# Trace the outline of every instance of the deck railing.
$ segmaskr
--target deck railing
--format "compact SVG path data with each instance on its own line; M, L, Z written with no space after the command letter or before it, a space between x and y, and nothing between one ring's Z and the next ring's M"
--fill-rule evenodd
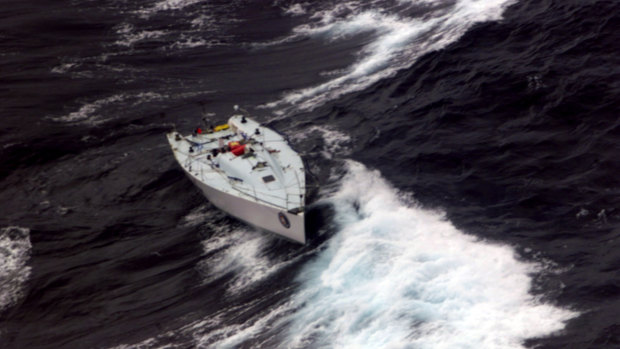
M219 174L228 181L232 188L242 194L252 198L257 202L261 202L278 207L282 207L281 204L277 204L259 197L256 191L256 187L247 183L240 185L239 181L234 179L229 178L225 172L217 167L212 165L210 170ZM287 189L291 187L300 188L305 188L305 185L302 186L297 170L293 170L295 183L291 185L287 185L283 182L283 187L286 193L286 197L284 201L284 208L288 211L301 208L304 209L304 194L296 193L289 193ZM185 163L185 168L191 173L199 178L203 182L207 182L207 178L205 178L205 162L199 157L208 155L203 152L188 153ZM270 197L276 199L280 198L279 196L271 195L265 192L261 192L261 197ZM251 192L247 192L250 188Z

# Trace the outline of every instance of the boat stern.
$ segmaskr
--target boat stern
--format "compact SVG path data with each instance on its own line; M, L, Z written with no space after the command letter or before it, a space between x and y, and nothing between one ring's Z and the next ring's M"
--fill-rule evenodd
M304 213L302 212L294 213L286 211L279 211L278 214L278 222L280 226L274 228L274 233L275 233L293 241L303 244L306 242L305 225Z

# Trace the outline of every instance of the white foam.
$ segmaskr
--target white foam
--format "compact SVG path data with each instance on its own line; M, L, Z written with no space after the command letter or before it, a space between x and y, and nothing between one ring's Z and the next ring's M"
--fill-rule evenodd
M54 118L54 120L64 122L74 122L92 118L98 117L97 112L102 106L112 103L118 102L124 100L124 97L121 95L114 95L109 97L97 100L93 102L84 104L76 111L70 113L64 116Z
M163 0L156 3L153 7L154 10L161 11L180 10L186 7L199 3L204 0Z
M192 227L203 223L207 219L208 219L212 216L211 213L214 210L209 210L206 205L201 205L193 210L182 218L183 226L188 226Z
M274 237L268 234L243 227L244 228L222 229L208 239L203 242L203 249L208 256L198 267L204 276L203 283L211 283L229 273L234 273L233 279L227 284L227 291L229 295L238 294L256 285L280 269L292 262L283 256L268 257L265 253L266 247L274 242Z
M324 142L323 150L321 152L322 156L328 159L332 159L335 154L341 155L348 155L350 152L349 146L351 142L350 136L338 130L325 126L311 126L310 128L294 136L295 140L301 139L305 139L314 133L318 133L323 138Z
M54 73L59 74L63 74L68 72L77 66L77 63L64 63L66 64L62 64L53 68L52 68L51 72Z
M218 40L212 40L208 41L200 38L189 37L185 37L181 39L166 47L169 49L174 49L172 50L180 49L184 49L200 47L213 47L222 45Z
M143 30L136 32L136 31L133 25L125 23L117 27L116 32L121 38L115 43L120 46L130 47L141 41L149 40L159 38L166 35L166 32L162 30Z
M32 269L26 264L30 258L31 250L32 246L30 240L29 229L15 226L0 228L0 311L16 303L23 295L23 287L30 275Z
M133 50L136 44L147 43L151 46L155 44L156 48L150 48L160 51L171 51L204 47L227 46L232 36L224 33L221 28L241 20L232 18L237 7L232 4L218 4L196 0L159 0L145 4L133 4L133 10L124 9L122 10L139 18L128 19L136 24L126 22L116 26L115 30L118 37L114 45ZM181 16L179 24L181 27L164 26L158 21L151 23L143 21L159 14L169 16ZM229 15L222 15L222 11L228 7ZM186 22L190 24L192 28L184 28ZM199 6L190 7L199 4Z
M165 349L194 347L201 348L239 348L242 343L263 333L271 324L291 310L291 302L281 304L269 309L265 309L263 314L257 314L242 323L226 323L226 318L234 317L238 314L247 311L247 307L254 308L262 301L259 297L246 303L237 303L227 308L221 309L208 317L198 321L194 321L180 328L162 333L155 337L147 339L135 344L122 344L109 349L134 349L157 348ZM184 340L183 337L189 337L191 340ZM264 347L259 345L253 347Z
M369 7L358 1L339 3L331 8L315 13L312 17L313 22L296 27L289 37L274 41L274 45L303 37L322 38L332 41L346 40L358 34L367 33L374 35L374 39L359 51L357 61L345 69L343 73L329 80L314 86L300 89L286 94L278 101L266 104L265 107L273 108L285 105L293 105L301 109L311 109L327 101L335 99L347 93L364 89L381 79L394 75L397 71L409 67L420 57L429 52L443 48L459 39L465 32L475 24L483 21L500 20L504 9L515 0L494 0L426 1L402 0L398 3L418 8L423 5L427 12L414 18L404 17L401 13L406 12L400 7L396 7L396 13L390 13L391 9L374 6Z
M291 5L285 8L284 7L284 12L287 14L295 16L299 16L307 14L307 9L303 6L306 4L291 4Z
M161 12L165 12L176 11L182 10L189 6L202 2L202 0L158 0L155 4L142 7L135 12L144 18L148 18L157 14Z
M114 95L83 104L77 111L74 111L66 115L52 118L55 121L72 123L74 122L87 121L94 124L104 122L108 119L102 118L102 115L107 113L100 113L100 109L111 106L115 106L119 108L129 103L134 107L140 104L150 102L154 100L160 100L165 98L165 96L155 92L139 92L141 93L129 94L120 94Z
M321 247L308 252L315 256L303 267L293 285L298 285L292 298L262 294L243 303L234 303L202 319L131 346L124 345L117 348L163 348L178 338L190 338L179 346L230 348L243 346L268 347L277 342L288 348L505 348L524 348L524 339L550 335L562 329L566 321L578 315L576 312L551 305L530 294L533 275L558 268L553 262L540 257L529 263L518 260L512 247L487 242L459 231L439 213L418 208L385 181L377 171L370 171L360 164L348 160L346 176L340 179L340 187L323 200L333 203L339 231ZM285 256L266 257L265 248L274 241L262 233L235 228L211 227L217 232L202 243L206 257L199 267L207 283L216 282L225 275L234 276L228 286L228 297L248 291L257 285L265 285L267 278L304 254L287 261ZM232 321L248 309L261 309L240 322ZM259 307L266 296L280 300L268 308ZM205 208L200 208L188 214L187 221L194 222ZM287 290L273 289L284 294Z
M541 264L519 262L511 247L488 243L458 231L442 215L405 204L396 191L375 171L369 171L358 163L348 162L349 174L343 179L341 188L332 199L336 212L335 218L341 229L316 259L305 267L299 278L303 285L293 300L299 307L287 321L291 321L286 342L290 347L393 348L409 347L424 348L521 348L524 339L549 335L563 328L565 321L577 315L572 311L545 304L529 293L532 280L530 275L541 270Z
M214 331L205 334L197 337L196 346L199 347L222 348L236 348L243 347L244 342L254 339L262 334L271 327L273 323L277 322L279 318L285 317L292 309L292 304L288 302L279 305L265 311L265 313L246 321L244 323L226 326L221 326ZM262 347L264 346L254 344L253 347Z

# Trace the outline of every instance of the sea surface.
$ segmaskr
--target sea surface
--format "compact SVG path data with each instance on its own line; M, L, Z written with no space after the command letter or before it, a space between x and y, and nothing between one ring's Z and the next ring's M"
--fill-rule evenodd
M0 12L0 348L392 348L439 349L534 348L620 348L620 2L606 0L2 0ZM246 226L213 207L182 172L164 136L172 128L188 133L201 124L203 114L216 123L225 122L236 104L250 111L257 120L285 134L306 162L314 186L307 206L308 244L301 246Z

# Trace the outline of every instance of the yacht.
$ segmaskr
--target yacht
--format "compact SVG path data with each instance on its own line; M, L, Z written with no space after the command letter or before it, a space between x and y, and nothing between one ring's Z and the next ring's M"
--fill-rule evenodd
M245 112L233 115L228 119L228 123L205 129L198 128L190 135L183 135L175 131L168 133L167 137L176 160L192 181L213 205L234 217L264 231L272 232L292 241L304 244L306 240L305 233L304 212L306 195L305 172L303 161L282 135L250 118Z

